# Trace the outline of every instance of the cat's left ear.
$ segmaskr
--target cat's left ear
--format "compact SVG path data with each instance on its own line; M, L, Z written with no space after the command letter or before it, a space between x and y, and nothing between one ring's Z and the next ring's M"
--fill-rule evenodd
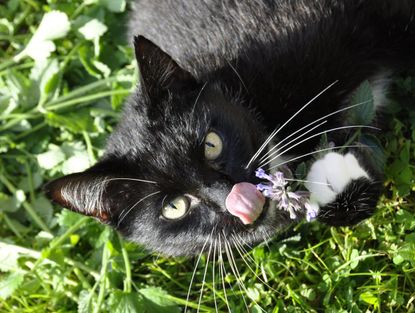
M134 40L134 44L136 57L139 66L140 76L140 83L150 97L154 96L161 91L176 91L186 89L193 89L197 87L197 81L190 73L179 66L170 56L149 40L141 36L137 36Z
M44 187L44 192L49 199L63 207L84 215L94 217L101 222L106 224L110 223L113 217L114 210L110 210L110 204L106 196L106 177L88 170L84 172L71 174L57 179L48 183Z

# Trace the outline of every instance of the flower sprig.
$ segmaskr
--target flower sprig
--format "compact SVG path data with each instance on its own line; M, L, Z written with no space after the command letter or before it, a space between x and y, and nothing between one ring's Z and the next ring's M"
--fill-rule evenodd
M310 193L307 191L297 191L295 192L289 191L287 179L284 176L284 172L278 171L273 174L267 174L264 169L260 168L256 170L256 176L261 179L268 180L268 182L256 184L257 189L266 197L276 202L277 208L289 212L290 218L295 219L297 218L297 214L305 211L305 214L307 221L311 221L317 218L319 208L318 205L310 201Z

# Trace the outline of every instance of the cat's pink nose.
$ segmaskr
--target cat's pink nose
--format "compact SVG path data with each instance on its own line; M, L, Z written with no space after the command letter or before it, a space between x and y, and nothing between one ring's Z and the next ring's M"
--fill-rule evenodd
M227 197L225 202L226 208L231 214L237 217L245 224L251 224L259 217L262 212L265 201L265 197L257 190L255 185L246 182L242 182L234 185L231 191Z

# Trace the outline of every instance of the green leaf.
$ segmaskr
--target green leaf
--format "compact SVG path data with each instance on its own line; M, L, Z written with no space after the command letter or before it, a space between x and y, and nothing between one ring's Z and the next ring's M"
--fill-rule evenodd
M255 288L247 288L246 293L248 297L252 300L256 302L260 301L260 292Z
M362 293L359 298L363 301L371 305L377 306L378 304L378 298L372 294L372 293L368 291L369 292Z
M48 224L51 222L53 214L53 208L49 200L47 199L43 196L38 196L32 204L35 210L44 221Z
M0 298L6 299L10 297L14 292L22 283L24 279L24 274L20 272L15 272L7 275L3 277L0 281Z
M0 243L0 271L5 272L16 270L18 269L18 260L20 256L18 251L15 246L6 244L7 243Z
M102 0L100 1L109 11L118 13L120 12L124 12L126 7L126 0Z
M86 290L82 290L79 295L78 302L78 313L89 313L93 312L93 309L91 301L91 296L90 292Z
M373 159L373 164L381 171L384 169L386 161L386 157L384 148L383 147L378 138L372 135L364 133L360 135L360 142L365 145L369 147L370 147L371 156Z
M53 40L67 36L66 35L70 29L70 23L68 17L65 13L57 11L51 11L44 15L40 24L36 31L24 50L15 56L14 60L19 61L26 56L29 56L38 62L44 61L46 59L50 56L51 52L55 51L56 47Z
M11 197L3 193L0 193L0 211L9 212L15 212L19 209L19 205L17 200L15 196L13 196Z
M91 163L87 152L80 152L69 158L62 164L62 173L66 175L69 174L86 170L87 168L91 166Z
M415 228L415 215L405 210L400 209L396 214L396 222L399 224L403 225L406 230L414 230Z
M88 109L82 109L72 112L66 113L65 116L56 114L52 112L48 112L46 115L46 122L51 126L60 128L64 128L73 133L92 132L94 131L93 119L90 115Z
M79 48L78 52L80 60L85 69L90 75L99 79L104 77L109 74L109 68L104 64L96 59L96 56L92 50L89 46L84 45Z
M92 19L80 28L79 29L78 31L83 35L85 39L89 40L93 40L97 39L103 35L107 30L108 29L103 23L96 19Z
M138 290L145 298L148 301L145 301L145 313L180 313L179 307L172 301L168 299L168 295L165 291L160 288L152 287L147 288Z
M55 145L51 144L48 146L49 150L48 151L37 155L36 157L38 162L39 166L44 169L49 170L53 168L63 161L65 159L65 155L59 147Z
M359 253L357 249L353 249L350 256L351 263L350 264L350 268L352 269L354 269L358 266L359 262L359 258L358 260L359 254Z
M57 215L58 219L58 224L64 229L65 229L69 228L75 224L81 219L83 218L83 216L79 214L73 212L67 209L64 209Z
M415 245L411 244L405 244L397 251L393 259L393 262L398 265L404 261L409 261L415 264Z
M127 293L117 290L111 294L109 301L110 307L112 313L145 313L145 311L143 296L135 292Z
M22 177L18 185L18 188L26 192L29 192L30 190L30 183L34 184L33 185L33 189L36 189L42 185L43 181L43 178L40 169L36 168L38 169L34 172L32 172L32 182L29 181L29 176Z
M368 81L364 81L357 89L353 95L350 102L351 105L355 105L359 104L358 106L353 108L350 112L349 121L354 124L367 125L371 124L373 120L375 115L375 111L373 95L371 86Z
M45 101L53 92L56 87L57 78L60 71L59 64L56 59L52 59L47 61L46 60L37 62L32 69L30 77L37 82L41 101Z

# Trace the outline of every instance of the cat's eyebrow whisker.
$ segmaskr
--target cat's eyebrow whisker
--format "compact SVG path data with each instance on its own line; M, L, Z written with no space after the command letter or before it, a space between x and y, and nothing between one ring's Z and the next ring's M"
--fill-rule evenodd
M148 180L139 179L133 178L128 178L117 177L113 178L109 178L99 182L99 184L106 183L110 181L122 180L129 181L139 182L153 184L157 184L157 182Z
M196 262L194 270L192 274L188 290L186 298L186 303L184 313L186 313L187 312L188 304L190 296L190 293L194 278L200 261L203 253L207 244L210 240L213 230L212 231L211 235L207 237L203 245Z
M227 61L228 64L234 72L243 86L246 91L247 92L249 93L248 89L239 73L238 73L236 69L231 63L232 62Z
M119 226L128 214L140 203L148 198L157 194L161 193L161 191L157 191L147 195L136 202L128 211L123 214L123 212L121 212L119 220L117 224L117 227L119 227Z
M191 112L191 118L193 123L193 118L195 113L195 109L198 102L201 96L201 95L203 92L208 83L208 81L206 81L201 88L201 89L198 94L196 98Z
M349 125L347 126L339 127L326 130L310 136L302 140L288 148L278 154L270 160L264 163L261 163L259 167L262 167L269 164L273 161L279 157L283 155L297 146L311 139L321 135L336 131L348 129L359 128L359 129L363 128L376 130L380 130L379 128L371 126L365 125Z
M356 145L345 145L343 146L333 147L322 149L317 150L309 153L304 154L286 161L280 163L273 166L269 168L269 170L280 167L281 166L297 160L305 157L308 156L322 152L334 150L349 148L372 148L375 146Z
M112 178L104 178L104 179L97 182L96 183L94 186L94 188L98 187L111 181L115 181L119 180L123 181L129 181L140 182L144 183L153 184L157 185L158 183L154 181L139 179L133 178L119 177L116 177ZM105 186L101 187L104 188L105 188Z
M254 154L245 167L246 170L251 164L260 154L265 148L268 144L278 133L280 131L292 120L307 107L312 103L324 93L338 82L338 80L335 81L325 88L308 102L295 113L281 126L272 132L271 134L264 142L255 154Z
M261 161L270 153L284 142L296 134L309 127L316 123L317 123L334 115L342 112L368 103L372 101L370 100L366 100L368 101L363 101L359 103L353 105L347 106L343 108L328 114L322 117L321 117L314 121L304 126L286 137L273 147L266 153L264 155L260 160ZM297 139L299 138L298 136Z

